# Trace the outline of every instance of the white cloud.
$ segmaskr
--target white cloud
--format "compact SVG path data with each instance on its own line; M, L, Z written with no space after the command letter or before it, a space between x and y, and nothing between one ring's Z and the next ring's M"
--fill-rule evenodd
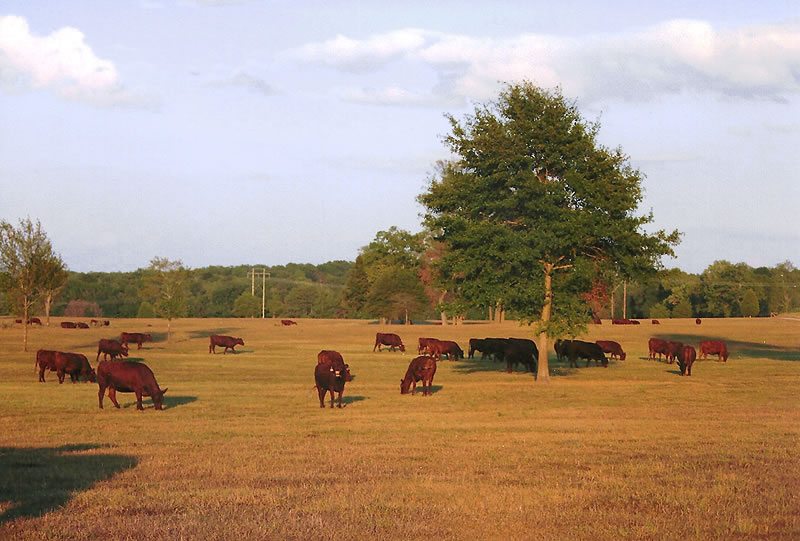
M51 89L66 98L87 101L100 105L131 105L138 106L144 104L141 99L129 95L121 85L116 67L111 61L99 58L85 41L84 35L80 30L70 27L64 27L46 36L33 35L25 18L17 16L0 16L0 86L15 88Z
M432 92L448 99L487 99L496 94L498 83L527 79L546 87L561 85L567 93L589 101L616 98L635 100L649 99L659 95L686 92L702 92L720 95L780 100L800 92L800 22L735 28L717 29L707 22L691 20L672 20L637 32L570 38L531 34L502 39L449 34L418 29L403 29L359 39L339 35L328 41L308 44L289 53L290 57L347 71L372 71L398 61L417 62L430 67L440 79ZM405 96L386 89L383 103L420 103L408 96L427 94L431 91L406 90ZM360 101L380 101L380 94L364 90Z
M234 75L226 79L215 81L209 84L213 86L235 86L242 87L265 96L272 96L278 93L271 85L264 80L244 72L239 72Z

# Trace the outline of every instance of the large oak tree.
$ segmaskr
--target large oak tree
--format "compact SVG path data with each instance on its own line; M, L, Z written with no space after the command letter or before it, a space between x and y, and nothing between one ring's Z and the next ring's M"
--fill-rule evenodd
M645 232L644 227L653 220L652 215L636 213L642 198L641 173L630 165L628 157L619 149L609 149L597 142L599 124L584 120L576 105L557 90L545 90L526 82L506 86L496 101L480 105L462 121L450 116L451 133L444 139L454 156L431 181L428 191L419 197L426 210L426 223L436 238L448 247L439 267L444 276L458 286L461 297L486 307L498 302L531 320L538 320L539 346L538 381L549 381L548 337L577 330L588 318L589 310L580 296L591 288L593 277L603 270L613 269L622 276L639 276L660 267L660 257L672 253L672 246L678 242L678 232Z

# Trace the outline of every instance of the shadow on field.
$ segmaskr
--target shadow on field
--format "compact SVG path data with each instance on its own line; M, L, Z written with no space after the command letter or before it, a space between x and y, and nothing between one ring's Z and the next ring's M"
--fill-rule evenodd
M212 329L197 331L191 331L188 333L190 338L195 339L204 338L208 338L212 335L227 335L232 332L239 329L233 328L216 328Z
M776 360L789 361L800 361L800 349L784 347L756 342L731 340L727 338L715 336L686 334L660 334L653 336L661 339L681 342L687 345L691 345L697 348L699 342L712 340L725 342L728 347L729 353L729 361L738 357L764 358ZM698 349L698 361L700 361L700 353ZM713 356L715 361L717 356ZM708 359L713 358L710 355Z
M454 367L454 371L461 373L468 374L486 372L493 372L504 371L506 367L506 363L497 362L489 357L482 359L478 357L470 358L466 357L460 360Z
M216 346L216 353L211 354L214 355L235 356L241 354L255 353L255 350L251 349L235 349L233 354L229 351L223 354L224 346Z
M344 396L342 397L342 401L343 405L348 405L352 403L360 402L368 399L369 398L364 396L358 395L352 395L348 396Z
M163 398L163 407L166 409L177 407L192 403L198 400L198 397L194 396L170 396L169 394L165 394ZM144 408L155 407L151 397L144 398L143 396L142 404ZM136 407L135 395L130 394L134 401L126 404L122 404L122 408L125 409L133 407Z
M72 454L107 447L103 445L68 445L56 448L18 448L0 447L0 502L11 504L0 516L0 524L19 518L35 518L67 504L72 496L77 492L90 489L95 483L108 479L121 472L136 467L138 460L132 456L114 454L110 455L94 455Z

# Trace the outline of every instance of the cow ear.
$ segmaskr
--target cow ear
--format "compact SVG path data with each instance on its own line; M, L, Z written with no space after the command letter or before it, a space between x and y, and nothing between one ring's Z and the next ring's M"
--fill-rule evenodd
M168 388L165 388L165 389L161 391L161 394L162 396L167 392Z

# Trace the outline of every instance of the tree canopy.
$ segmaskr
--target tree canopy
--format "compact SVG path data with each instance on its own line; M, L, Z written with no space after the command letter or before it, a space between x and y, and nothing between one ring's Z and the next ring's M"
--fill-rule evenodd
M539 321L539 381L549 379L547 337L574 331L588 319L589 310L580 296L592 287L593 278L608 268L625 277L644 276L657 270L663 255L670 255L679 237L677 231L648 233L643 228L653 220L652 214L636 214L642 198L641 173L630 165L628 156L619 149L609 149L597 143L599 124L585 121L574 102L567 100L559 90L544 90L527 82L506 86L496 101L477 106L462 122L450 115L451 132L444 140L456 158L443 165L419 199L426 209L425 221L435 238L448 247L440 262L441 275L458 287L461 296L474 303L488 306L498 301L515 309L522 317Z

